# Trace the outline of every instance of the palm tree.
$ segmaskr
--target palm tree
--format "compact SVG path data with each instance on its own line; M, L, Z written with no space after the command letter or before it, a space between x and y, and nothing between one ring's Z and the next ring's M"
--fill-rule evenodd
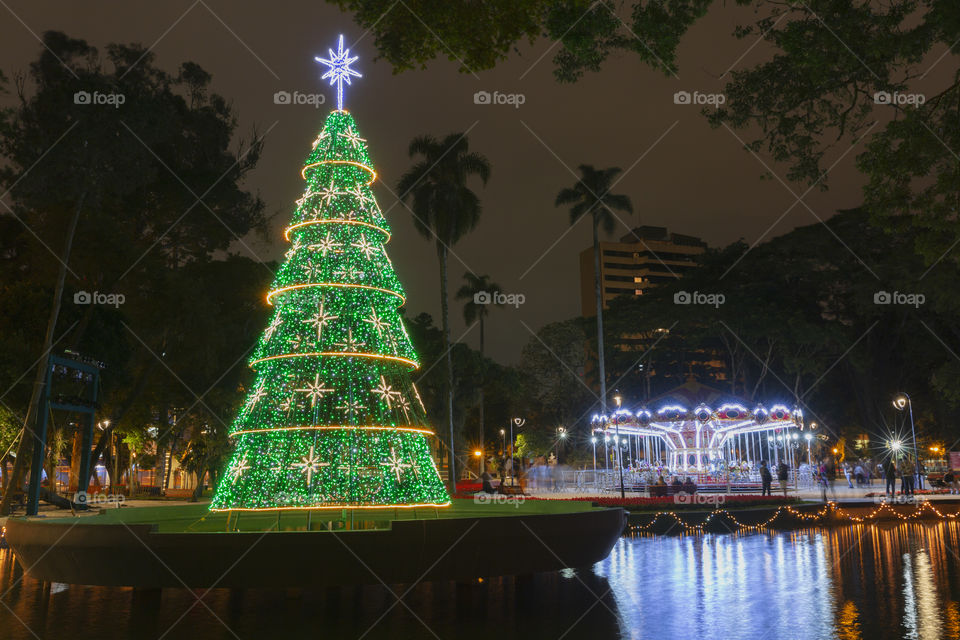
M408 153L411 158L421 157L399 180L397 189L401 200L408 204L413 214L415 227L426 239L434 239L440 265L440 283L442 326L448 378L448 414L450 437L450 454L449 482L451 494L456 490L453 411L453 369L451 353L449 321L447 259L452 246L478 224L481 211L480 199L467 185L468 179L476 174L485 186L490 176L490 164L486 157L477 152L471 152L465 134L451 134L439 140L430 135L418 136L411 141Z
M485 356L484 321L492 306L503 306L495 301L495 294L501 290L501 286L491 281L488 275L477 275L466 271L463 277L466 283L456 292L456 299L466 301L463 311L465 323L470 326L479 321L480 335L480 357L479 407L480 439L481 451L485 451L484 428L484 386ZM485 465L485 456L481 454L479 469L482 475ZM486 293L486 300L481 298Z
M580 165L578 168L582 176L573 187L561 190L556 197L555 206L570 204L570 225L575 224L582 217L588 215L592 217L596 303L597 310L598 358L600 389L601 412L606 414L606 386L602 316L603 306L603 297L600 264L599 229L602 224L605 234L611 234L615 227L614 209L632 214L633 210L629 196L609 193L614 185L614 179L622 170L618 167L597 170L591 165Z

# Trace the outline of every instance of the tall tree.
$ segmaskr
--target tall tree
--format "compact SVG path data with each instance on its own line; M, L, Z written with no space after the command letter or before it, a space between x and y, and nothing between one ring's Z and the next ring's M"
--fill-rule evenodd
M103 433L94 455L102 453L114 427L147 385L149 375L178 339L175 326L190 330L188 308L173 293L178 272L191 264L210 262L215 254L264 223L262 202L237 185L258 160L261 143L257 138L245 151L234 153L230 148L237 117L225 99L209 91L210 76L193 63L183 63L175 76L155 67L152 56L139 45L108 45L105 56L83 41L50 31L43 36L44 49L27 74L17 76L18 107L0 113L0 184L9 189L11 204L1 209L0 267L6 286L0 293L0 305L6 312L22 303L9 294L18 288L45 292L36 314L49 317L46 334L41 336L34 321L21 326L30 353L11 382L18 410L26 414L25 433L30 434L46 366L36 355L48 355L53 348L68 347L95 355L112 365L105 372L103 406L112 426ZM72 290L126 293L122 311L95 304L80 306L59 303ZM11 482L19 486L34 437L24 437L17 460L24 460ZM26 400L17 375L35 366L37 381ZM117 318L110 336L103 335L104 320ZM8 509L10 491L0 509Z
M933 267L949 261L960 263L960 253L953 250L960 236L955 217L960 186L957 151L960 146L960 74L956 70L960 24L956 0L890 0L882 3L859 0L806 0L798 3L775 0L734 0L736 5L754 7L733 27L733 38L762 40L773 50L751 67L741 63L721 75L725 104L703 111L712 125L744 130L746 147L786 165L786 178L825 190L833 167L851 148L857 152L857 168L865 175L864 204L872 222L896 235L913 226L917 252ZM413 0L406 6L420 18L419 24L406 12L390 12L394 0L326 0L352 12L358 23L373 32L378 50L397 72L418 67L439 56L459 61L461 73L488 69L520 50L518 43L540 37L553 41L555 76L562 82L575 82L587 72L599 72L609 58L626 52L663 73L678 74L678 48L690 29L718 4L718 0L598 0L534 0L469 3L453 8L423 0ZM960 307L959 298L949 291L937 296ZM478 29L490 37L477 38Z
M486 185L491 173L490 163L485 156L469 149L469 143L465 134L453 133L439 140L430 135L418 136L411 141L408 152L411 158L420 158L399 180L397 188L401 199L409 205L413 214L415 227L425 238L434 240L440 265L440 288L442 325L448 384L447 412L450 432L449 481L452 495L456 484L453 409L454 379L450 340L448 297L448 256L453 245L478 224L481 213L480 199L468 186L468 180L475 175Z
M485 352L485 320L492 306L503 306L496 301L497 295L502 289L499 284L492 282L489 275L477 275L467 271L463 277L466 283L456 292L456 299L465 301L463 312L465 322L469 327L478 321L480 333L480 370L479 403L480 443L481 451L485 451L484 418ZM482 475L485 465L485 455L481 455L479 470Z
M606 383L603 332L603 296L600 265L599 230L602 224L605 233L611 234L615 227L615 210L633 214L633 209L629 196L609 193L615 185L615 178L622 170L618 167L597 170L591 165L579 165L581 177L574 186L560 191L556 197L555 206L573 205L570 209L570 224L574 226L583 216L590 216L592 225L594 258L594 277L597 318L597 345L601 411L606 414Z

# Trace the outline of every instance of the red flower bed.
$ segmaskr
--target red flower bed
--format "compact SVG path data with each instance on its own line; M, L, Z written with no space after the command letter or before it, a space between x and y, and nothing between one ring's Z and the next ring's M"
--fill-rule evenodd
M797 502L797 498L778 496L765 496L753 494L740 494L736 495L718 494L695 494L691 496L639 497L629 497L622 499L618 497L582 497L570 498L561 500L585 501L592 502L604 507L644 508L648 509L663 508L697 508L707 510L718 507L772 505L792 504Z
M917 490L913 492L916 495L945 495L949 493L949 489L935 489L931 490L927 489ZM871 492L864 495L864 497L883 497L887 495L885 492ZM894 495L903 495L901 492L897 491Z
M798 499L794 497L772 496L765 496L754 494L743 494L729 495L720 493L712 494L698 494L689 495L685 494L661 497L648 497L634 496L623 499L613 496L590 497L548 498L526 495L521 498L526 501L567 501L590 502L602 507L621 507L637 510L675 510L679 509L710 510L719 508L761 506L766 505L777 506L797 503ZM477 494L461 490L454 495L455 499L474 500ZM458 489L462 489L459 482Z

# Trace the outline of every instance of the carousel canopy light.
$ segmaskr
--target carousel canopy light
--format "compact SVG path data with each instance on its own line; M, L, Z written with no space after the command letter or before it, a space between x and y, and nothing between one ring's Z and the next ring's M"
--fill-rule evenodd
M662 414L668 412L675 412L686 413L687 410L683 407L679 405L667 405L658 410L657 414Z

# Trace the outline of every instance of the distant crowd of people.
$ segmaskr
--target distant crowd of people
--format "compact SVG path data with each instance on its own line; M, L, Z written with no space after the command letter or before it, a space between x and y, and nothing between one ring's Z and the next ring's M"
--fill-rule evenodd
M760 495L771 496L772 494L771 490L773 478L773 474L767 464L767 460L760 460L759 470L762 490ZM776 474L780 489L785 497L787 496L787 491L789 472L789 466L781 460L776 467Z
M851 462L844 462L841 467L849 489L872 485L874 477L884 481L884 494L894 497L897 493L897 483L899 479L899 494L904 495L915 495L917 491L924 490L926 471L923 464L910 457L899 459L892 459L875 463L869 459L861 459ZM827 461L819 462L815 470L819 477L825 496L828 489L833 494L833 480L836 476L835 468ZM954 475L948 471L942 478L943 484L953 493L960 494L960 488Z
M797 471L800 478L809 477L820 490L824 501L830 496L836 497L835 481L839 478L845 479L849 489L870 487L876 478L883 482L885 495L897 496L897 481L900 495L911 496L924 489L925 470L922 462L917 463L914 458L906 457L878 462L865 458L842 462L838 467L835 458L827 457L814 463L801 463ZM685 492L691 494L697 491L696 479L684 473L671 473L661 461L651 464L638 460L636 465L626 465L625 473L637 473L648 487L670 487L670 493ZM552 454L547 457L532 457L527 466L514 481L525 489L558 490L559 474L563 468ZM771 496L775 479L778 483L778 490L787 496L791 469L785 461L770 463L764 459L758 463L743 463L757 470L761 485L761 495ZM487 471L480 478L484 492L502 492L506 486L506 476L511 474L512 462L509 458L489 459ZM960 475L948 470L937 482L954 494L960 495ZM490 469L496 469L500 482L496 486ZM739 468L734 463L731 468Z

